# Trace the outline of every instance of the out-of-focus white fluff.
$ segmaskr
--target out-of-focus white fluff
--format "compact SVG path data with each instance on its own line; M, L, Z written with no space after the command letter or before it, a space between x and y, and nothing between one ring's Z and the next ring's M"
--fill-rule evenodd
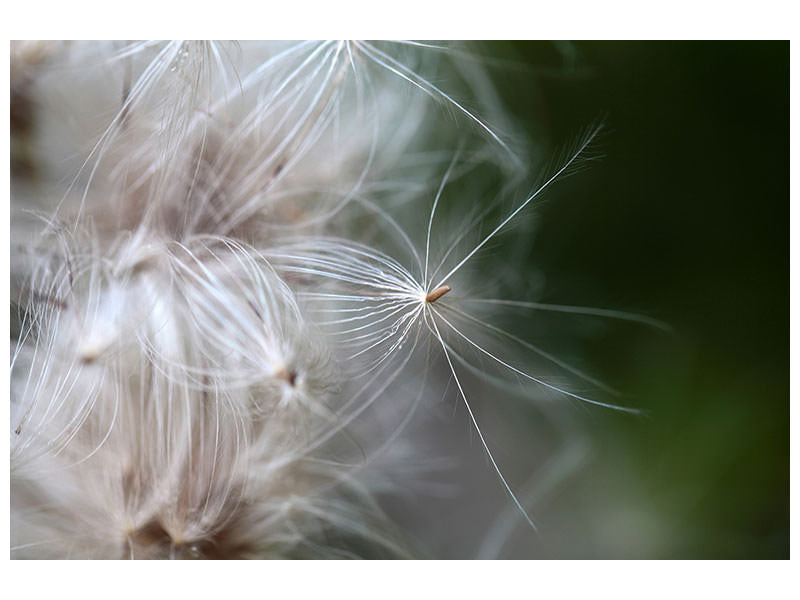
M511 178L521 159L498 132L508 125L485 74L476 63L459 66L458 78L485 106L480 118L433 82L447 58L446 50L415 45L326 42L225 44L186 42L152 43L19 43L12 48L12 89L17 107L34 111L35 128L18 129L14 140L37 173L13 177L12 288L18 299L19 332L12 346L12 556L68 558L226 558L299 556L406 555L410 546L382 515L372 495L393 486L383 475L408 468L414 450L397 438L417 408L429 398L428 384L450 378L478 428L458 373L485 362L561 395L588 400L527 374L463 335L461 325L474 318L430 292L454 280L455 272L495 234L470 247L469 230L430 240L435 211L444 185L478 163L492 163ZM490 461L520 512L526 514L477 429ZM466 134L471 152L461 163L451 158ZM441 127L443 111L453 113L452 127ZM414 235L405 231L407 222L423 225ZM560 168L569 168L583 150L582 146ZM438 195L435 186L450 162ZM431 246L442 262L433 264Z

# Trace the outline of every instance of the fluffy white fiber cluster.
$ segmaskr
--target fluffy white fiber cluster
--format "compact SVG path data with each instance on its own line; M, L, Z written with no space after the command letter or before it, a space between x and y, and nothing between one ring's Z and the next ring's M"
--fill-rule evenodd
M466 409L484 452L522 527L530 518L502 473L473 413L465 377L476 374L525 380L532 391L593 402L523 368L514 352L500 355L486 339L500 340L582 378L582 373L485 319L505 305L546 311L569 308L493 299L473 261L553 181L575 165L596 133L591 130L533 191L507 205L482 198L480 168L511 182L524 173L525 152L499 131L511 130L483 69L456 50L414 43L347 43L335 41L291 43L17 43L12 45L12 299L16 304L11 356L11 545L15 558L237 558L413 555L414 544L383 515L374 495L403 485L393 474L440 459L399 438L417 409L441 397L444 384ZM450 185L477 194L444 201ZM447 77L461 88L453 92L433 83ZM595 315L626 318L609 310Z

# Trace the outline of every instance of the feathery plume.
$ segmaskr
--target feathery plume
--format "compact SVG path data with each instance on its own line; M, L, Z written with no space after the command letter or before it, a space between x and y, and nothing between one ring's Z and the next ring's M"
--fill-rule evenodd
M21 115L12 129L13 168L12 285L18 316L11 363L12 556L66 558L217 558L411 556L414 544L383 512L378 501L390 476L416 462L437 463L401 439L438 382L451 381L498 479L522 519L535 529L534 522L496 459L476 413L466 377L519 378L541 392L571 400L631 411L570 390L481 340L500 338L580 380L603 387L588 375L474 312L507 306L659 323L625 313L477 296L473 261L551 186L582 163L600 128L592 127L536 188L494 221L483 205L460 205L469 226L450 231L441 206L447 187L468 181L476 169L488 169L506 180L521 178L524 146L500 131L512 128L479 63L451 65L447 47L410 42L176 43L47 42L12 44L12 115ZM470 92L486 102L481 116L457 96ZM459 128L442 126L441 111L450 112ZM438 83L444 74L453 77L457 91Z

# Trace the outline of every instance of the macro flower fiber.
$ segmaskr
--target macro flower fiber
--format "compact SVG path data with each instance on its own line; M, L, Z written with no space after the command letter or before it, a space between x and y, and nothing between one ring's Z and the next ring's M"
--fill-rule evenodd
M511 309L522 315L563 312L649 323L649 319L615 311L550 305L525 297L495 298L491 278L503 276L506 290L515 288L499 261L493 268L486 252L507 245L546 189L591 160L599 125L590 126L548 167L537 162L539 147L519 137L482 64L457 45L399 42L50 42L13 42L11 55L12 171L11 540L13 558L373 558L422 556L421 543L387 512L386 505L429 494L453 494L436 483L453 457L437 455L430 444L448 427L437 415L444 397L465 414L487 462L470 468L491 470L512 511L513 528L535 529L535 520L497 456L481 422L491 407L475 400L474 382L509 394L584 403L628 411L582 389L606 389L586 373L492 321L496 313ZM502 535L494 528L483 549L502 546ZM497 515L485 514L487 530Z

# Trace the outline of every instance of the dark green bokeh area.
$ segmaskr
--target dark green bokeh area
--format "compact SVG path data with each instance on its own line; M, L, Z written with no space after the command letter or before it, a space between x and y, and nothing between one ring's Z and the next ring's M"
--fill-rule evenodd
M508 104L534 134L556 145L571 139L577 129L603 114L608 130L600 144L604 160L554 188L539 210L541 225L530 258L547 276L547 300L644 311L674 326L674 335L615 327L585 343L581 350L602 378L625 390L631 403L647 411L648 418L602 417L597 422L592 477L577 478L562 491L560 501L572 510L575 536L585 527L586 544L554 552L564 557L789 558L789 43L774 42L593 42L572 44L508 43L501 49L506 58L534 65L535 72L521 86L519 73L499 73L498 81ZM592 505L598 509L620 501L617 524L636 528L632 507L644 508L657 529L651 545L604 539L593 520Z

